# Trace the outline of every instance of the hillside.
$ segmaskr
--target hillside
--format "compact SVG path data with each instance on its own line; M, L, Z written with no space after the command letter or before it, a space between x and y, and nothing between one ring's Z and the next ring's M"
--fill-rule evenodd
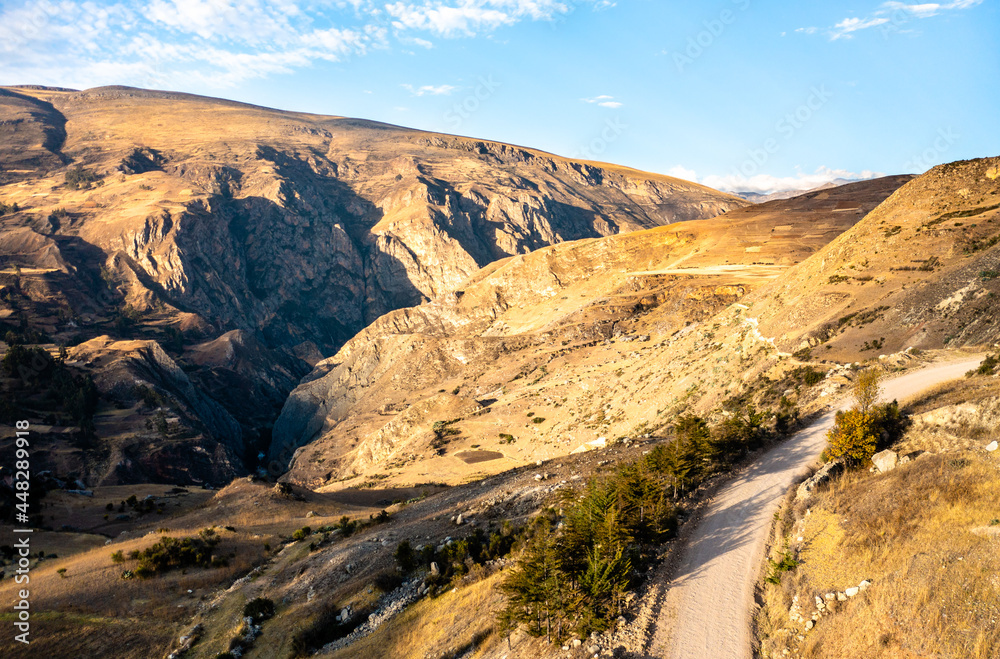
M559 245L491 265L454 291L428 304L391 313L374 322L333 357L320 363L290 397L276 425L270 458L283 465L298 446L290 478L313 487L359 474L383 474L390 468L407 482L460 481L468 476L562 455L593 441L644 434L661 425L673 409L707 395L714 401L734 388L706 384L716 374L724 382L739 365L747 382L776 365L765 357L776 350L732 313L746 295L777 279L853 226L909 178L888 177L739 210L715 218L606 238ZM433 425L454 420L444 437Z
M641 436L658 428L674 413L687 409L707 411L728 400L775 401L786 393L806 410L845 383L836 365L887 355L902 365L912 351L994 344L1000 337L992 303L997 289L1000 189L996 181L1000 159L988 158L940 166L900 187L905 178L858 183L732 212L719 218L545 249L486 268L455 292L423 306L386 315L314 370L290 396L277 423L270 457L280 466L291 460L291 480L312 486L340 487L338 481L375 474L395 482L456 482L620 438ZM799 388L805 367L828 375L822 387Z
M69 354L74 374L103 382L92 358L117 341L153 341L164 349L156 358L167 371L181 371L199 396L215 399L230 418L219 426L154 378L138 378L155 396L103 389L94 432L103 442L101 459L78 451L79 473L87 481L152 479L155 467L115 471L115 455L143 463L147 444L189 435L209 454L223 447L229 467L217 472L194 469L189 477L218 482L256 467L258 451L268 449L270 427L288 392L321 359L382 314L441 295L493 261L565 241L604 236L716 215L747 202L695 184L625 168L578 162L506 144L427 133L363 120L288 112L191 95L117 87L75 91L29 87L0 89L0 303L0 336L12 331L14 342L45 345L49 351L94 340L81 355ZM146 431L158 411L177 419L177 431L158 438ZM76 450L54 439L54 450Z

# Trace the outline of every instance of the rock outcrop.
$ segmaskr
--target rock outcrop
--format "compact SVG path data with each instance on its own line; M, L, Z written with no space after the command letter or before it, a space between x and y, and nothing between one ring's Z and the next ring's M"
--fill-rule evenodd
M190 95L111 86L79 92L32 87L0 89L0 201L20 209L0 218L0 268L21 268L18 309L28 325L56 343L73 343L103 335L160 342L189 373L192 386L218 400L242 424L249 456L268 446L270 426L289 390L314 365L384 313L439 297L494 261L560 242L605 236L717 215L748 202L693 183L619 167L584 163L500 143L433 134L369 121L286 112Z

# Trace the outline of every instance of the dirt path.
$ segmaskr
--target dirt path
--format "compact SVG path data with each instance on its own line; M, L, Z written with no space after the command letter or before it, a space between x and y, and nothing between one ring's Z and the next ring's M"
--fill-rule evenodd
M826 444L825 435L835 419L831 411L784 443L766 453L748 469L722 488L711 502L684 550L655 619L648 656L675 659L747 659L752 656L751 617L754 604L754 588L762 562L772 519L781 499L795 479L803 476ZM885 399L902 401L934 385L960 377L983 360L980 356L931 366L884 382Z

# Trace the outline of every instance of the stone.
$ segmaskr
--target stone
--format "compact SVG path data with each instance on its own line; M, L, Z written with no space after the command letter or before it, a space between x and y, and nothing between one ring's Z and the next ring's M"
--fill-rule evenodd
M432 562L430 565L430 572L432 575L436 575L440 574L439 566L438 566L437 562Z
M824 465L817 472L800 484L796 492L795 501L801 501L807 499L816 488L825 483L831 478L841 471L844 467L843 461L838 459L829 462Z
M811 620L806 622L805 628L807 631L812 630L815 624L814 621Z
M868 580L863 580L859 585L858 587L859 591L864 592L871 584L872 583Z
M998 442L995 440L986 446L986 451L990 452L994 452L997 451L998 447Z
M845 601L848 599L847 598L846 594L842 592L838 592L836 595L837 600L840 601Z
M844 592L847 597L853 597L857 595L860 591L858 587L853 587L847 588Z
M309 511L308 513L307 511L306 517L309 518L317 517L319 515L314 511Z
M581 646L582 644L582 640L578 639L573 639L572 642L572 647L576 648Z
M462 514L458 514L455 520L455 524L458 525L462 525L464 522L464 518Z
M896 468L898 464L898 455L893 451L888 449L872 455L872 461L879 473L886 473Z
M343 608L340 614L340 620L346 622L350 617L350 609L348 608Z

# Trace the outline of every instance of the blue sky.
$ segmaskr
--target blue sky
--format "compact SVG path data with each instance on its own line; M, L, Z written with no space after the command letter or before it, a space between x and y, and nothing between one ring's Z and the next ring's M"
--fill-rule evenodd
M970 0L917 4L870 1L828 3L727 0L694 3L651 0L277 0L168 0L96 2L0 0L0 84L44 84L80 88L117 84L192 92L286 109L368 118L423 129L487 138L679 176L731 191L807 188L832 178L922 171L940 162L1000 154L1000 11L996 0Z

